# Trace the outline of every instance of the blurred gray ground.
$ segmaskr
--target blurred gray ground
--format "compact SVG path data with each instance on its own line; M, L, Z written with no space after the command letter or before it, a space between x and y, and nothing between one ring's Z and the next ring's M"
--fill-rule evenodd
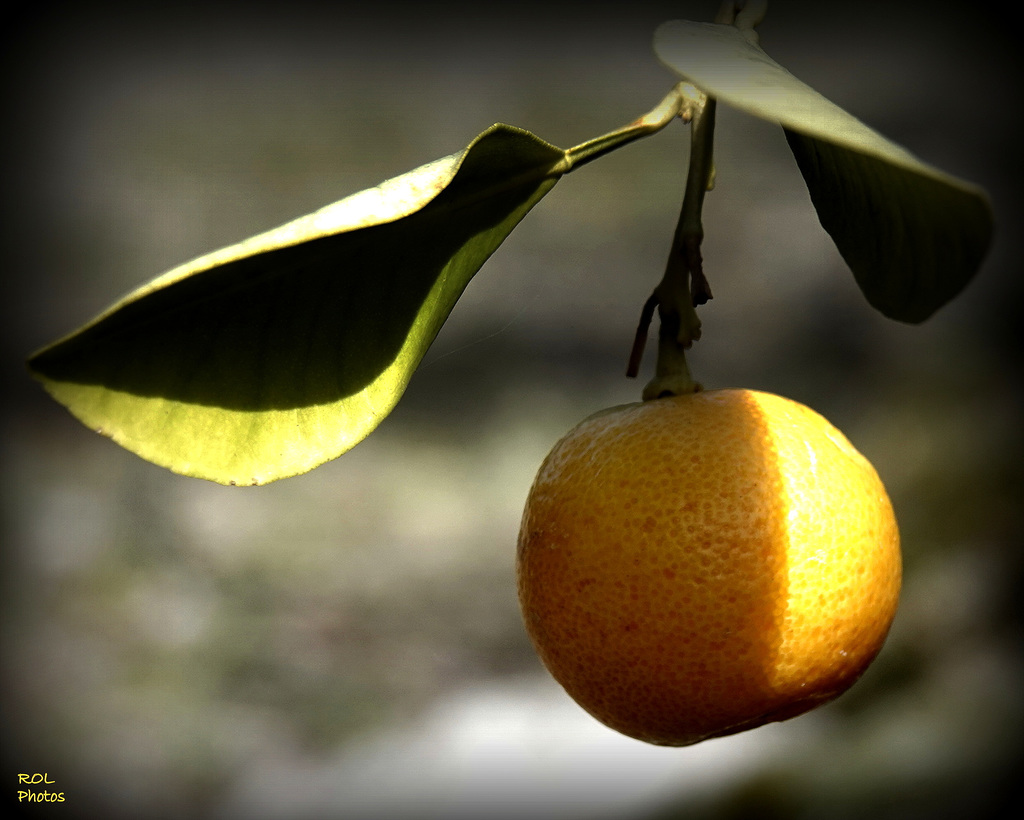
M706 202L705 264L714 292L691 364L706 386L750 386L790 395L829 416L876 465L897 505L907 562L903 605L884 653L859 684L835 704L788 723L682 750L655 749L620 737L584 716L543 672L521 628L512 573L519 513L535 469L552 443L586 413L637 397L641 385L622 376L640 307L660 276L681 197L688 133L678 125L565 177L475 278L393 416L351 453L307 475L257 489L231 489L168 474L83 429L24 375L23 358L157 273L460 148L496 120L513 123L566 147L628 122L654 105L674 82L650 52L652 29L666 18L711 19L717 3L639 3L485 7L432 4L177 6L159 10L56 4L14 10L5 34L3 81L6 146L2 347L3 798L16 799L16 772L48 772L67 799L49 815L159 818L468 817L983 817L1019 762L1024 674L1020 652L1021 488L1019 63L1002 19L980 5L773 4L761 29L763 47L794 73L927 161L988 187L996 207L998 238L980 276L961 297L923 326L896 325L871 311L817 221L779 129L720 108L717 145L718 185Z

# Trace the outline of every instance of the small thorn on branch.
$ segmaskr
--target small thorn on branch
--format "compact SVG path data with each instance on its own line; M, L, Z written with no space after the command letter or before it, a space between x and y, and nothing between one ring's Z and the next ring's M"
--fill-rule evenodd
M687 234L683 239L681 250L685 259L686 268L690 277L690 289L692 305L696 307L705 304L713 298L709 283L703 271L703 260L701 250L701 244L703 236L703 230L698 227L698 230Z
M695 307L705 304L713 298L710 286L701 268L699 267L691 271L691 293L692 303Z

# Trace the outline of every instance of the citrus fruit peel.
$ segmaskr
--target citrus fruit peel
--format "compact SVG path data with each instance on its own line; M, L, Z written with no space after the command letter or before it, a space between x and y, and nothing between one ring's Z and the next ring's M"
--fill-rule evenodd
M711 390L612 408L587 418L556 444L541 466L525 506L517 552L518 591L526 628L545 666L578 703L600 721L626 735L655 744L681 746L794 717L837 697L857 680L880 650L897 609L901 577L899 536L892 505L874 468L829 421L797 402L753 390Z

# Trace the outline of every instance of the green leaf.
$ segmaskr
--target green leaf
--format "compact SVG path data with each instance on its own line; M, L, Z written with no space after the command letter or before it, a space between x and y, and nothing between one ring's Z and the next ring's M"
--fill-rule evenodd
M988 249L992 231L992 211L984 190L927 165L797 79L773 60L757 45L755 36L732 26L675 21L660 26L655 35L655 51L666 65L710 95L748 113L782 125L823 227L831 236L870 303L890 318L911 322L921 322L959 293L976 273Z
M28 367L51 394L85 424L141 456L179 473L227 484L255 485L302 473L349 450L370 433L395 406L426 351L473 275L520 221L565 172L669 124L683 102L675 88L657 107L628 126L564 151L519 128L497 124L477 137L462 153L446 157L263 234L179 266L132 293L74 333L33 355Z
M307 471L349 449L371 432L396 404L414 370L473 274L566 169L565 152L520 129L498 124L479 136L464 152L436 161L271 231L180 266L134 292L70 336L35 354L28 365L48 391L83 422L143 457L177 472L228 484L259 484Z

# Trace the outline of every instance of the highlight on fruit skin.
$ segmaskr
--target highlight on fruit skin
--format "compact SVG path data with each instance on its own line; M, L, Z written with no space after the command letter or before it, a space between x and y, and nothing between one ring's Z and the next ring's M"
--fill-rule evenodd
M799 403L767 393L738 389L708 391L612 408L585 419L556 444L541 466L524 509L517 553L518 588L525 626L545 666L576 702L601 722L628 736L659 745L682 746L794 717L838 697L859 678L881 649L896 612L901 581L899 534L892 505L874 468L829 421Z

